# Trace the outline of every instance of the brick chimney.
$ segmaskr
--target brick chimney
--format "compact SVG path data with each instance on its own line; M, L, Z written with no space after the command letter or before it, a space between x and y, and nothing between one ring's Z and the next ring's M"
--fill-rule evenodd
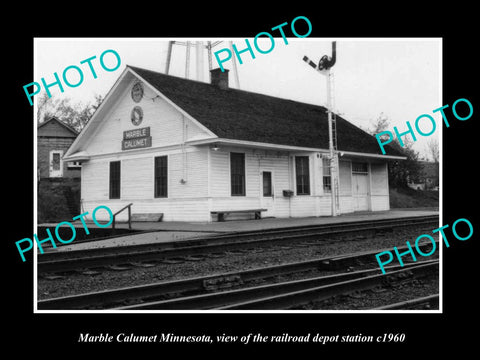
M229 88L228 83L228 74L229 70L228 69L224 69L223 73L220 68L218 68L210 70L211 76L211 83L212 85L217 87L220 89L225 90Z

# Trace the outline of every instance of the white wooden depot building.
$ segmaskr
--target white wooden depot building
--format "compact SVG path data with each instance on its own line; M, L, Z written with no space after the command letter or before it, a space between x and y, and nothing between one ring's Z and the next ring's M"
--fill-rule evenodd
M64 161L81 161L81 209L90 213L99 205L106 205L114 212L132 202L132 214L163 214L163 221L189 221L208 222L218 220L213 211L264 209L262 217L286 218L291 217L328 216L332 214L331 178L328 157L328 126L326 109L322 107L235 89L228 88L228 71L211 70L211 83L189 80L131 66L127 66L89 122L66 153ZM389 210L387 159L404 159L392 150L383 156L375 138L337 115L337 133L339 157L339 190L337 200L340 213ZM254 216L247 212L233 215L227 218ZM122 212L118 219L125 220L128 212ZM102 219L99 211L96 218Z

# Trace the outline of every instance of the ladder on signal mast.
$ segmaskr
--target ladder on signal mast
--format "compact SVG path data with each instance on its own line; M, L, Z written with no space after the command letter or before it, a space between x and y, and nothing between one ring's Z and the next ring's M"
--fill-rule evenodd
M334 74L331 72L328 73L327 79L330 91L328 92L327 96L329 96L328 103L331 107L327 110L331 113L332 125L332 137L333 147L336 152L338 150L337 145L337 130L336 115L333 109L335 109L335 100L334 95L335 91L334 84L335 86L334 78Z
M339 212L340 214L340 209L339 192L339 187L338 176L335 176L334 180L335 184L334 188L335 194L335 200L338 214Z
M336 115L334 111L335 107L335 86L334 76L333 72L329 71L326 73L328 88L327 95L328 111L331 119L332 135L332 140L333 152L334 154L338 151L337 142L337 128ZM334 177L333 196L335 204L335 210L337 215L340 214L339 184L338 175L339 167L338 160L336 157L332 159L332 171L335 175Z

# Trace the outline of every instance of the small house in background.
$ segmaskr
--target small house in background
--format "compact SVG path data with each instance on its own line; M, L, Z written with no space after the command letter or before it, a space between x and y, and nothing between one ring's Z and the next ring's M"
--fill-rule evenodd
M81 165L77 162L68 162L63 159L65 154L77 137L78 133L72 128L63 122L54 117L38 125L37 130L37 160L38 208L37 219L38 223L49 222L56 222L64 220L69 220L80 213L80 187Z
M419 161L420 167L419 175L415 178L409 179L408 186L411 188L416 190L437 191L439 190L439 162Z
M63 122L54 117L38 125L37 130L37 162L39 179L52 178L80 178L81 166L79 162L64 162L62 158L76 138L78 134L75 130Z

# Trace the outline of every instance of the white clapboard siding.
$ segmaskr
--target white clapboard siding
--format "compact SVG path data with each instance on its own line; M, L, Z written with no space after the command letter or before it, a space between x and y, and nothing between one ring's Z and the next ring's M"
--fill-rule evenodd
M354 207L353 198L350 194L350 196L342 196L341 194L340 199L340 213L343 214L350 213L354 212Z
M237 210L258 209L261 205L259 193L260 191L258 161L250 149L246 149L225 147L218 151L211 151L211 157L210 161L211 167L211 187L210 192L212 200L211 203L211 211ZM231 196L230 159L230 152L245 153L245 183L246 189L245 196ZM229 220L251 218L253 214L233 214L228 216ZM216 221L216 216L212 216L212 220Z
M371 163L371 180L372 182L371 187L371 191L372 195L388 195L388 173L386 163Z
M303 195L299 196L294 196L290 198L291 213L291 217L301 217L316 216L318 206L317 202L320 197L316 197L307 195Z
M390 210L389 200L388 179L388 169L386 163L371 163L370 167L371 169L371 211L375 211Z
M139 213L164 213L163 221L187 221L206 222L210 221L210 214L208 210L208 200L205 198L197 198L193 199L164 199L146 200L134 202L131 208L132 214ZM131 202L123 200L110 200L106 203L102 201L82 201L82 207L83 211L88 211L87 220L91 220L92 211L98 206L103 205L108 206L113 214ZM100 221L109 221L108 213L103 210L99 210L96 215L96 219ZM125 223L128 219L128 212L126 210L117 215L116 221Z
M221 197L230 197L230 165L229 152L221 151L210 151L210 193L212 198Z
M183 199L167 199L162 202L162 211L164 214L164 221L193 221L206 222L210 221L210 214L208 208L208 198L185 198Z
M274 199L275 204L273 211L273 216L280 217L288 217L290 212L289 207L289 199L283 196L283 190L292 190L293 187L290 182L290 169L289 158L287 154L282 154L259 150L226 147L218 151L211 151L210 156L210 172L211 185L210 192L212 200L212 210L237 210L254 209L262 207L262 199L263 193L261 172L268 171L272 172ZM230 185L230 152L236 152L245 153L245 166L246 196L230 196L231 192ZM251 215L247 214L241 216L248 217Z
M388 210L390 209L389 200L389 196L387 195L382 195L384 196L378 195L372 195L371 198L371 211L379 211Z
M125 159L121 161L121 199L128 200L148 199L153 198L154 190L153 186L154 168L154 161L151 155L147 157L131 159ZM110 165L105 164L107 168Z
M191 138L207 137L209 135L205 131L184 116L176 109L152 91L149 87L145 86L145 93L143 98L139 103L135 103L132 99L130 93L132 85L128 85L119 96L115 106L106 115L102 120L102 123L88 145L88 154L93 155L104 154L116 152L122 152L122 146L123 132L129 130L150 127L150 134L152 138L152 148L159 147L163 147L181 143ZM143 121L137 126L133 125L131 121L131 111L136 106L140 106L143 111Z
M274 190L275 196L283 196L283 190L291 190L289 170L289 157L286 155L276 155L267 153L267 155L257 156L251 161L256 161L259 171L259 176L261 171L271 171L273 174ZM260 185L260 179L259 182Z
M316 198L316 212L315 216L331 216L332 211L331 204L331 194L329 193L324 194L326 195L318 196Z
M82 163L81 178L82 185L81 190L81 199L88 200L94 199L99 200L109 200L109 165L104 162L106 161L89 161Z
M339 161L339 192L341 196L346 195L351 196L352 194L352 177L351 162L349 161L341 160L343 161Z
M259 177L260 175L258 158L250 151L246 151L245 158L246 194L246 196L257 197L259 200L260 194L260 184Z
M245 182L246 190L245 197L238 197L241 198L253 197L258 199L260 190L259 175L259 164L258 160L251 150L235 148L227 148L227 147L217 151L211 151L211 158L210 163L211 169L211 173L210 177L211 181L211 194L212 198L231 197L230 160L230 153L232 152L245 153ZM237 203L241 202L236 199L237 195L231 198Z
M140 155L124 156L121 162L121 190L120 199L109 199L109 164L118 158L108 158L86 162L82 168L82 180L84 184L82 191L82 203L87 203L107 205L118 209L132 202L132 213L150 212L155 213L164 212L164 219L173 218L171 219L187 218L186 212L191 214L192 218L196 218L200 221L208 221L205 215L209 213L207 206L207 149L188 148L184 153L180 148L168 153L162 152ZM154 198L154 157L167 155L169 171L168 176L169 185L168 190L168 198ZM119 219L126 219L126 212L119 215ZM201 206L195 204L196 199L201 202ZM186 178L184 184L179 180ZM184 167L185 159L188 166ZM179 199L186 199L181 203Z
M207 155L208 147L190 152L181 152L169 155L168 161L169 185L169 198L186 198L205 197L207 196L208 174L208 166Z

